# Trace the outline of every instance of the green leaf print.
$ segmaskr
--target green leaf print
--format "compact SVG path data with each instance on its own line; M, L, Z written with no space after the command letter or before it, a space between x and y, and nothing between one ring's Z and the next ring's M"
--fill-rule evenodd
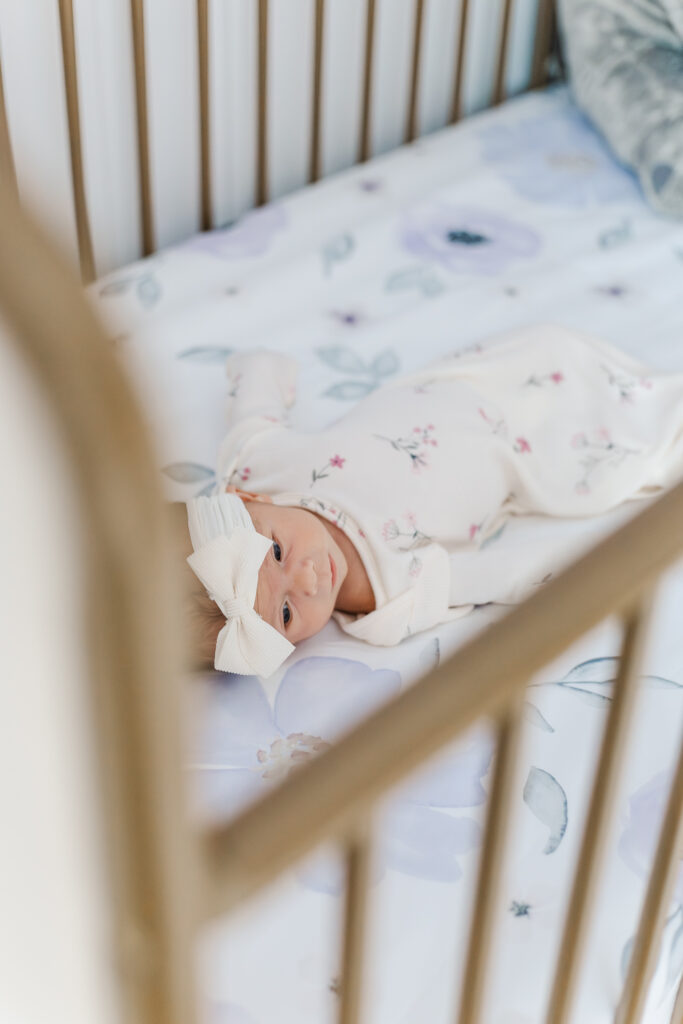
M557 780L549 773L533 766L529 772L523 793L523 800L540 822L549 828L550 834L543 853L550 854L557 849L566 831L568 820L568 806L565 792Z
M349 348L345 346L331 346L324 348L320 348L315 351L323 362L335 369L345 373L356 374L368 374L373 372L366 365L361 358Z
M364 397L371 392L377 387L376 383L371 381L347 381L334 385L325 391L322 395L344 401L350 401L359 399Z
M158 302L162 293L160 285L152 274L148 274L141 278L138 283L137 290L138 299L145 308L150 308Z

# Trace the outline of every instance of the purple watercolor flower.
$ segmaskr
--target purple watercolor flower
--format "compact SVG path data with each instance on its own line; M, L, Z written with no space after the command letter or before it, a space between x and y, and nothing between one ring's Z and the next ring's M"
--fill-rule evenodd
M671 770L664 770L656 775L632 794L629 799L628 811L618 846L619 853L626 865L643 879L647 877L653 860L672 779ZM679 903L683 904L683 865L680 867L673 898Z
M497 167L501 175L519 194L532 201L574 207L632 199L640 194L635 176L617 163L598 134L578 111L570 109L565 117L558 117L556 112L539 114L510 123L486 127L479 132L483 159Z
M350 327L357 327L365 318L363 314L355 311L331 311L331 315L342 325Z
M542 246L537 232L488 209L437 202L416 207L403 218L400 227L401 244L415 256L436 261L450 271L492 275L500 273L514 260L536 256Z
M363 191L367 193L373 193L381 189L382 185L381 179L362 179L358 181L358 187Z
M209 676L200 733L194 746L195 804L202 819L219 820L229 818L304 761L316 755L376 707L398 694L402 686L399 674L390 670L373 670L363 663L343 658L313 657L301 659L283 675L272 710L261 684L255 677L217 674ZM473 730L394 792L383 813L378 845L381 851L379 871L388 867L430 879L455 880L463 873L457 858L481 844L481 827L473 818L442 815L437 808L469 808L482 805L487 797L482 782L489 768L493 748L489 735L482 730ZM323 855L307 861L300 870L305 885L330 892L339 892L341 884L340 868Z
M282 204L272 203L247 212L230 227L201 233L194 236L182 245L184 247L204 252L216 258L229 261L262 256L268 251L275 236L287 227L289 218Z

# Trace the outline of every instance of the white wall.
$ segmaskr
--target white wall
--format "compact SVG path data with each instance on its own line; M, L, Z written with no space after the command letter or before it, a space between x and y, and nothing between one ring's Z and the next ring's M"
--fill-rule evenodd
M87 187L98 274L137 258L140 248L130 6L128 0L74 0ZM8 113L22 193L39 211L75 259L75 246L57 0L0 0L0 40ZM199 222L199 177L197 95L196 0L145 0L152 163L157 241L161 247L197 231ZM215 223L219 225L232 221L255 202L257 0L210 0L211 102ZM314 0L270 0L269 159L272 199L305 185L308 175L313 44ZM327 0L323 94L323 170L329 174L355 163L359 138L366 0ZM402 144L407 109L415 0L378 0L372 134L375 154ZM427 0L419 113L421 132L435 131L447 123L451 105L460 0ZM468 113L487 105L491 93L501 0L471 0L465 85L465 109ZM523 90L529 77L537 0L515 0L507 83L511 94Z

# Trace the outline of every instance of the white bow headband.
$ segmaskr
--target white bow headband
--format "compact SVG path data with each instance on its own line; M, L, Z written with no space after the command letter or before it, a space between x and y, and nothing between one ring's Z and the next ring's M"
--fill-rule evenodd
M214 663L216 668L223 671L267 677L273 673L294 649L294 645L259 615L254 608L260 566L271 547L271 541L256 531L243 502L236 495L223 493L213 496L196 498L187 503L189 531L194 553L186 559L193 571L228 620L218 635Z

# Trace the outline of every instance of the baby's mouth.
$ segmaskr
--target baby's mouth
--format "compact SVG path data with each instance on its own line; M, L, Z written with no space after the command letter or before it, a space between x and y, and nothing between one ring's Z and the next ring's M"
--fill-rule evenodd
M334 588L336 580L336 567L334 562L331 556L328 556L329 558L331 573L331 589L335 589Z

